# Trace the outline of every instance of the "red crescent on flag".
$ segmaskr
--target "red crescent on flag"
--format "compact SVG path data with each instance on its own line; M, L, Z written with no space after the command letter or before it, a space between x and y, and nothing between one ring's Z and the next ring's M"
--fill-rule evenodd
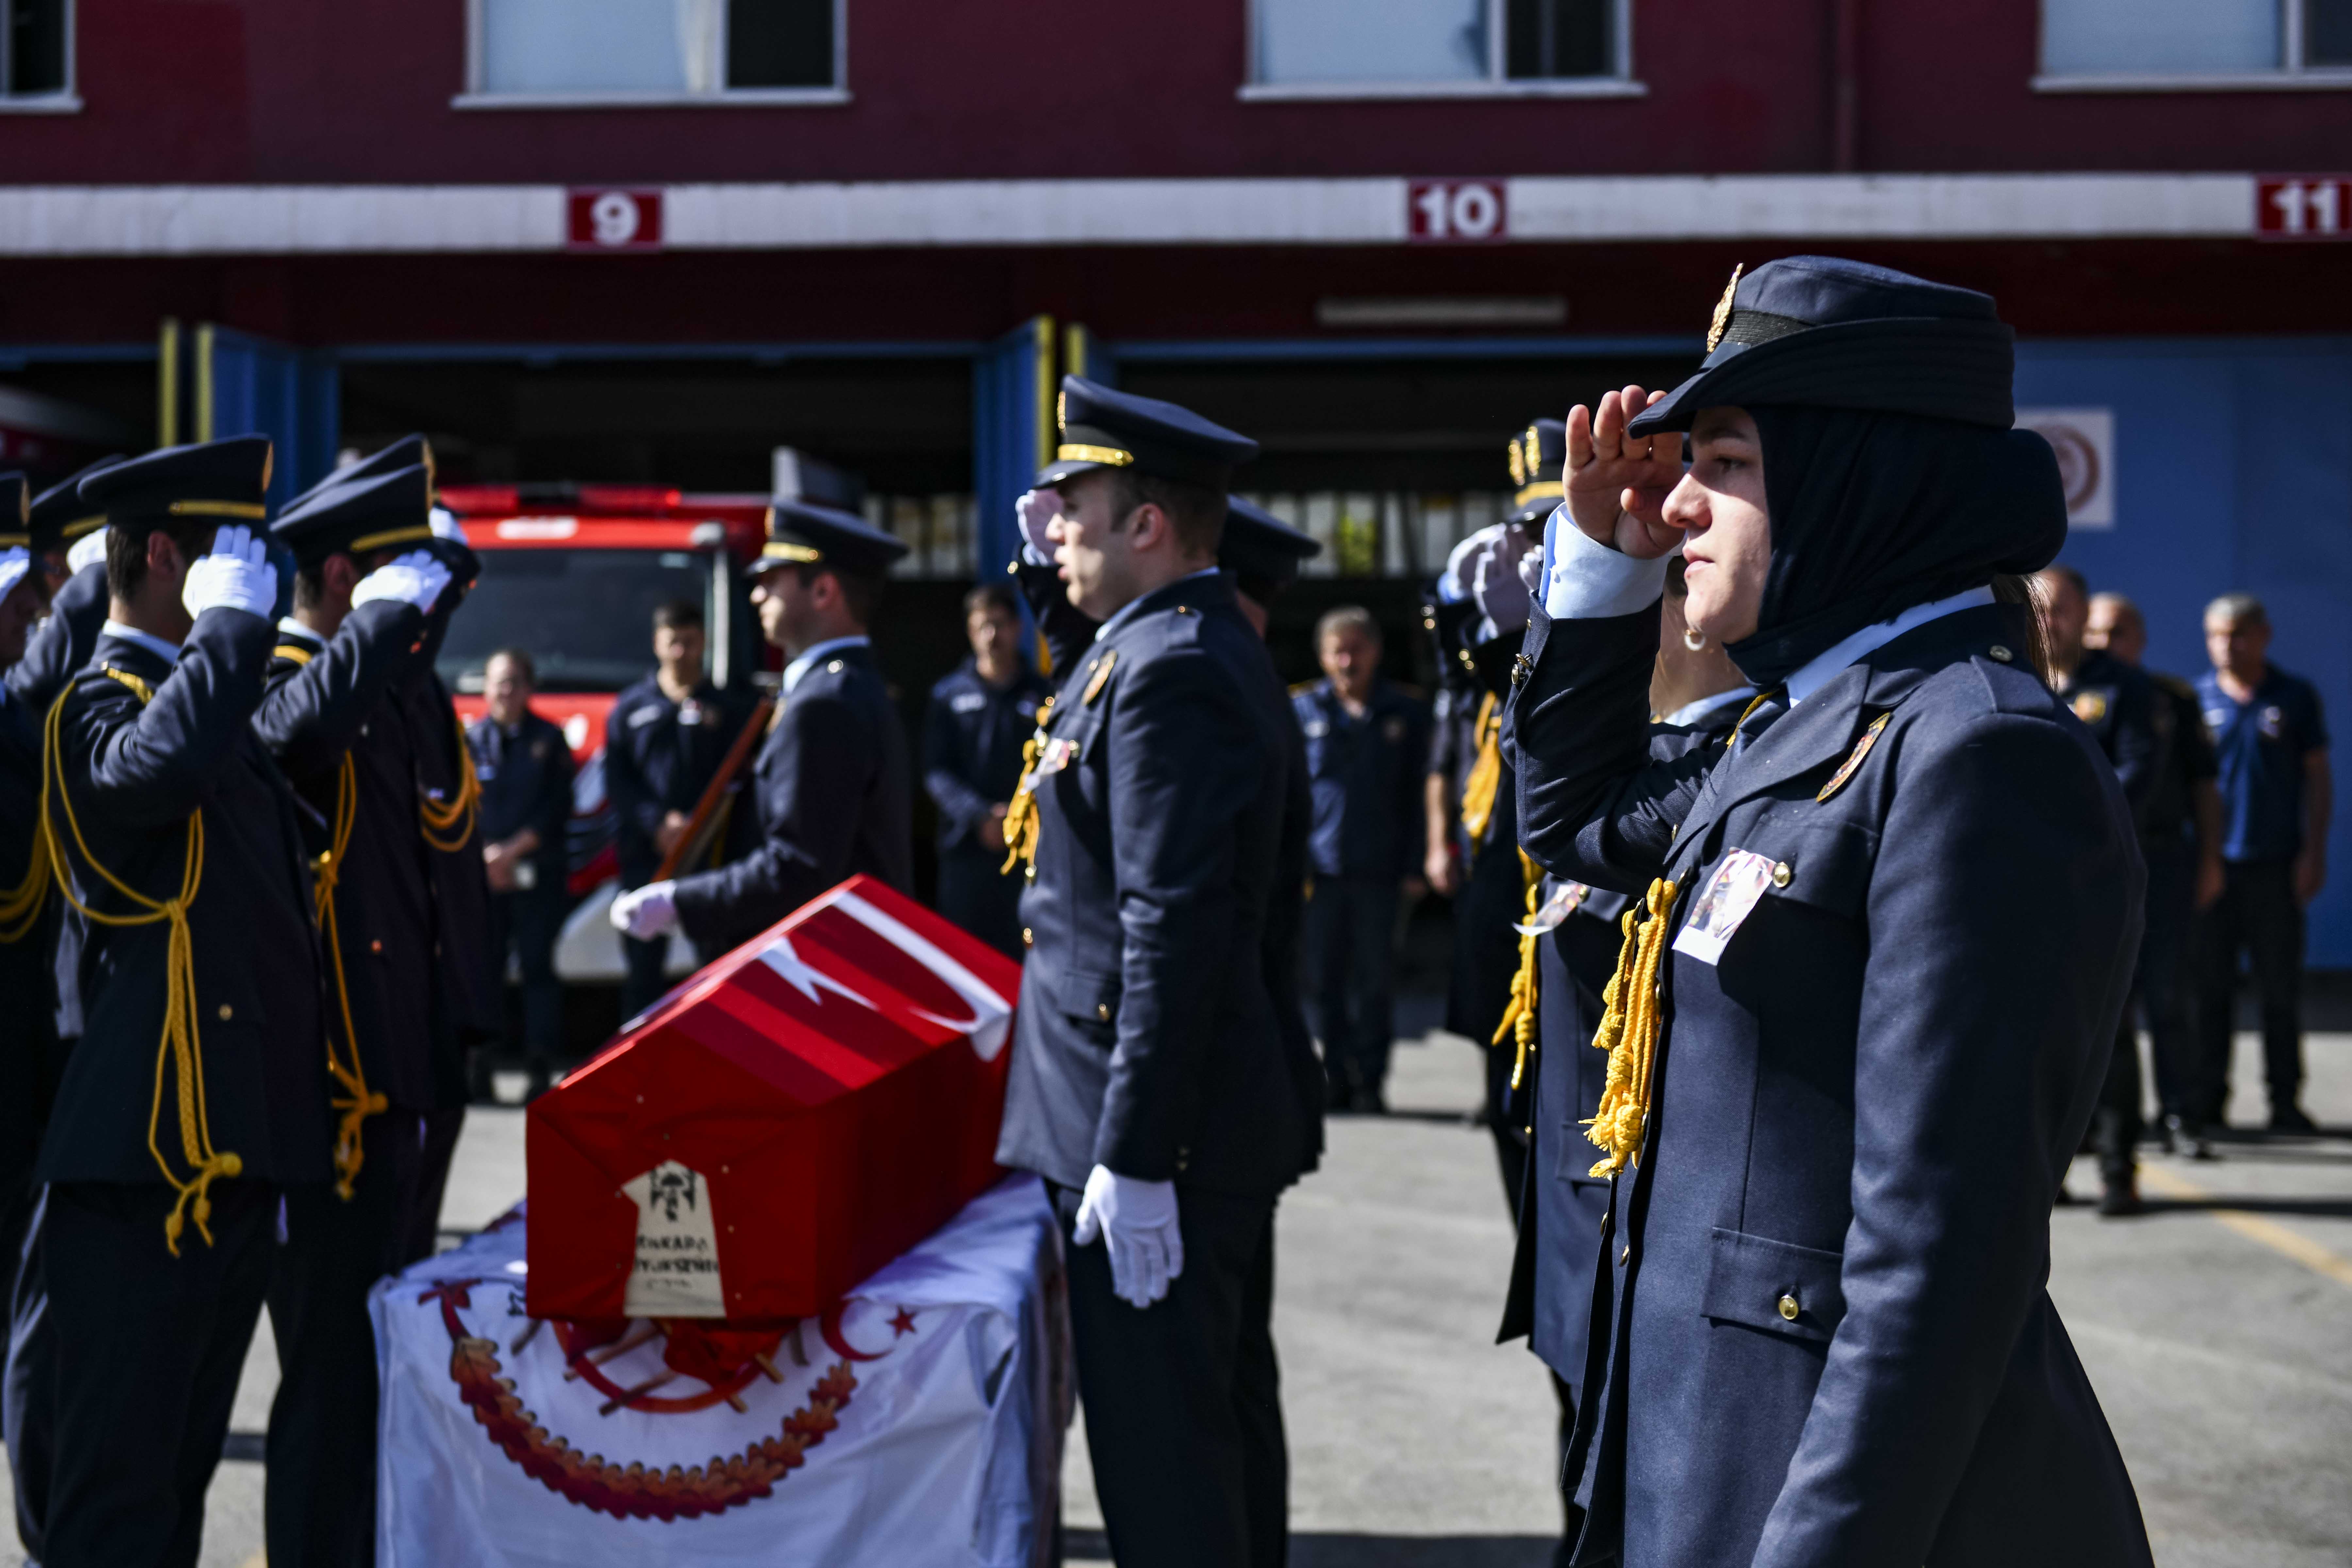
M841 1319L847 1302L839 1302L827 1310L820 1316L820 1331L825 1342L835 1352L849 1362L869 1362L880 1359L885 1352L866 1353L856 1351L847 1342L842 1332Z

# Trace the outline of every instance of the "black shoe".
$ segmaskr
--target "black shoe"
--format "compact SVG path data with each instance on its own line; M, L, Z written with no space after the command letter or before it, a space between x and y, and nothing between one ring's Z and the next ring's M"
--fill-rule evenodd
M2210 1162L2216 1158L2209 1140L2204 1135L2201 1129L2193 1128L2179 1115L2168 1115L2164 1121L2164 1136L2167 1148L2174 1156Z
M1388 1114L1388 1110L1382 1089L1377 1086L1358 1087L1349 1097L1349 1109L1355 1113L1379 1116Z
M2309 1135L2317 1133L2319 1130L2315 1122L2301 1109L2291 1103L2273 1110L2268 1125L2270 1132L2276 1133Z
M2126 1217L2144 1213L2144 1206L2137 1193L2135 1177L2126 1175L2106 1181L2097 1206L2097 1213L2102 1217Z

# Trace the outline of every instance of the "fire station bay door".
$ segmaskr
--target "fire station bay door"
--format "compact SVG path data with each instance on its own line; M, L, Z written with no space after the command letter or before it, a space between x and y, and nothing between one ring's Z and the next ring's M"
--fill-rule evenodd
M331 358L206 322L184 329L177 321L165 322L160 357L159 439L163 446L252 434L266 435L274 442L274 466L267 500L273 510L332 471L340 425L340 381Z

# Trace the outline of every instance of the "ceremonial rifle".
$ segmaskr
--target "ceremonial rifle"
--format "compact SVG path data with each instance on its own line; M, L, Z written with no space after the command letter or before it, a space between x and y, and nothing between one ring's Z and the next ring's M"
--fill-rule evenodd
M709 847L720 824L729 788L751 754L756 741L763 735L774 706L774 699L763 696L752 710L719 766L698 801L682 835L663 858L652 879L665 882L675 878L680 868L698 860Z

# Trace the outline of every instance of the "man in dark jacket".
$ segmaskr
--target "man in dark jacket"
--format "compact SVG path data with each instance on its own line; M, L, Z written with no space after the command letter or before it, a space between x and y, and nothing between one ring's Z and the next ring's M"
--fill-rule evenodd
M527 1093L534 1097L551 1082L562 1047L562 988L553 970L553 951L566 908L566 829L571 816L573 759L562 730L529 709L535 688L535 666L526 650L509 647L494 653L485 666L486 713L467 729L467 741L479 784L478 829L491 899L491 951L499 971L510 951L521 973L524 1057L531 1078Z
M2139 931L2144 882L2129 807L2099 745L2036 676L2020 574L2046 565L2066 536L2063 492L2047 444L2013 427L2011 336L1986 296L1852 262L1803 257L1770 263L1726 289L1698 374L1660 398L1632 386L1570 414L1567 500L1547 525L1542 587L1514 701L1525 847L1555 875L1644 891L1608 997L1608 1079L1591 1137L1612 1190L1570 1476L1586 1518L1574 1561L1636 1568L1781 1568L1832 1563L2009 1564L2019 1556L2103 1568L2147 1568L2151 1556L2127 1472L2045 1290L2051 1204L2096 1102ZM1686 563L1688 626L1721 642L1759 692L1724 744L1646 725L1665 556L1678 546Z
M37 1174L49 1185L42 1237L55 1341L55 1452L43 1561L65 1568L182 1563L195 1558L206 1487L226 1437L232 1399L274 1261L279 1199L330 1181L331 1132L320 961L299 804L249 722L264 696L277 584L257 525L270 458L266 439L245 437L148 454L82 481L80 495L108 514L109 623L54 718L52 827L74 847L58 869L82 932L78 977L87 1001L85 1028L65 1067Z
M1022 956L1018 907L1021 881L1004 874L1004 816L1023 771L1023 752L1051 685L1029 668L1019 648L1022 622L1017 596L1006 583L991 581L974 587L965 597L963 608L971 657L933 686L925 721L922 764L924 785L938 809L939 910L944 917L1017 959Z
M852 875L864 872L908 892L912 878L910 778L904 731L873 658L867 629L889 565L908 546L849 514L795 501L776 502L752 594L766 640L789 655L778 707L754 767L760 840L742 858L719 868L623 893L611 909L614 927L643 941L679 929L707 952L730 950Z
M396 692L425 675L420 654L451 574L429 551L430 477L422 464L331 480L290 503L270 529L297 562L291 616L281 622L256 729L320 825L313 836L321 942L327 962L329 1058L339 1116L335 1185L287 1194L281 1254L268 1299L282 1373L269 1421L275 1453L265 1505L269 1557L285 1564L341 1564L365 1559L373 1540L376 1372L367 1293L377 1279L399 1269L421 1183L425 1120L435 1101L433 1036L438 931L416 799L417 745Z
M654 879L665 858L689 830L693 813L748 719L748 705L718 689L705 670L706 627L699 605L673 600L655 611L652 638L657 670L620 692L606 720L605 782L616 817L616 846L622 889L638 888ZM664 994L670 940L644 941L622 937L627 970L622 1001L624 1017L635 1017ZM729 824L721 824L710 836L713 854L704 866L718 863L727 847ZM721 809L733 816L737 800L732 796Z
M1272 1563L1284 1549L1279 1506L1261 1500L1283 1477L1278 1401L1247 1347L1250 1281L1265 1255L1275 1198L1304 1164L1306 1121L1262 946L1286 816L1290 725L1270 658L1215 564L1230 473L1255 445L1181 408L1065 378L1059 453L1037 482L1058 489L1058 510L1046 531L1071 604L1101 628L1063 674L1037 760L1008 820L1034 875L1021 905L1029 941L998 1159L1043 1174L1068 1232L1072 1323L1091 1453L1114 1555L1126 1564Z

